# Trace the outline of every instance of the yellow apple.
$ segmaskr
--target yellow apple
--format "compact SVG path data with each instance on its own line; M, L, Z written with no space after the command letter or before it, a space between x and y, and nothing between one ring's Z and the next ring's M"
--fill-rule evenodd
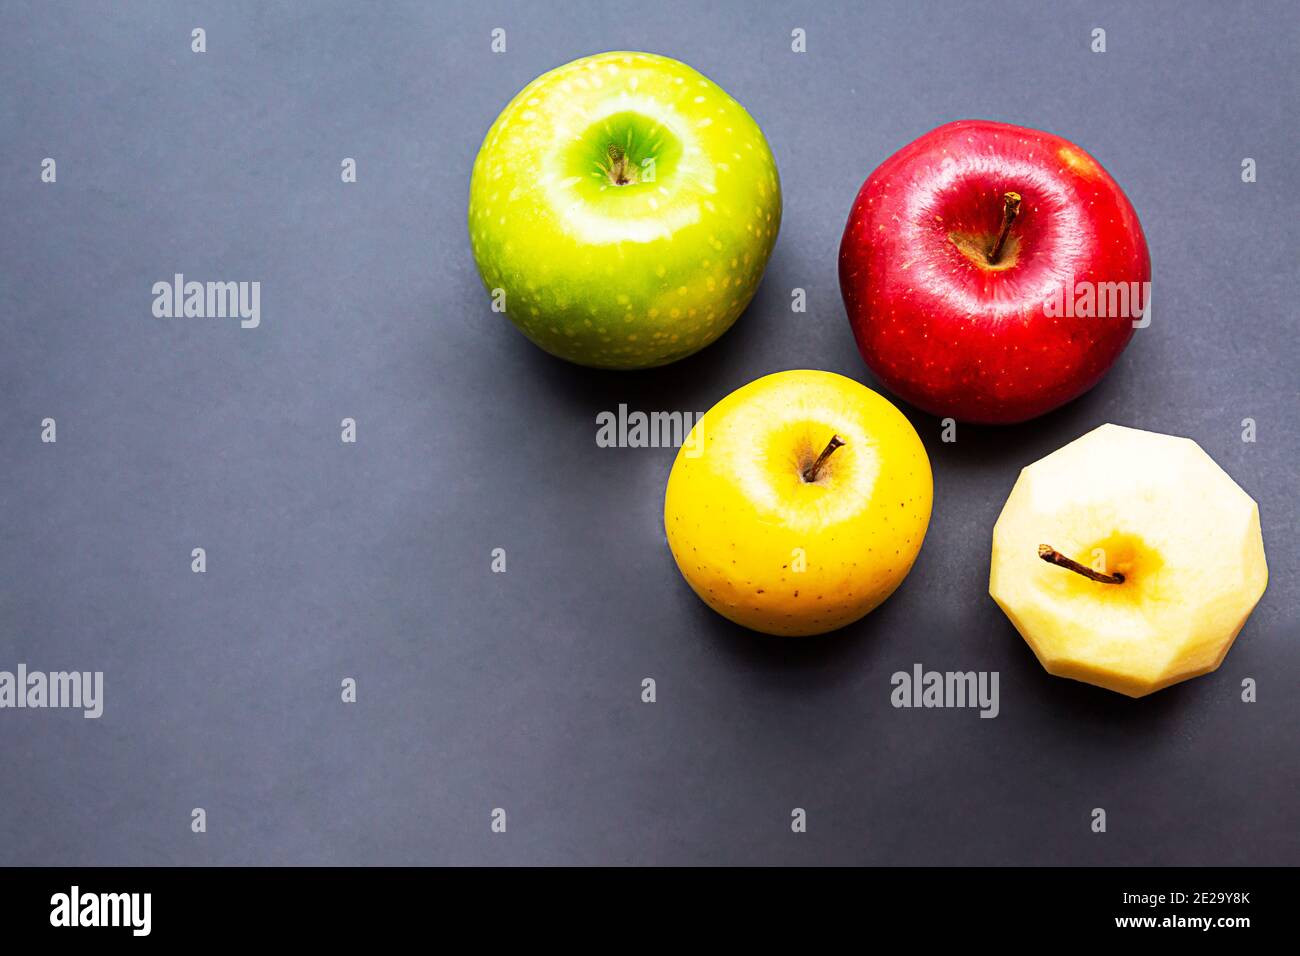
M703 416L678 454L668 481L665 504L665 528L670 549L685 580L712 609L746 628L777 635L810 635L834 630L861 618L887 598L905 578L919 551L928 525L932 503L932 475L926 451L908 420L886 399L852 379L824 371L797 370L768 375L731 393Z
M1257 504L1195 443L1188 439L1106 424L1022 470L993 532L990 592L1049 673L1091 683L1135 698L1216 669L1266 588L1267 571Z

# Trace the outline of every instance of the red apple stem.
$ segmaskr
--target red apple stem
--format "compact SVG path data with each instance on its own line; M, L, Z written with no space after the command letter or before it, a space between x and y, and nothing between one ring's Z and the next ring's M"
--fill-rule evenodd
M607 152L610 163L608 175L613 184L619 186L628 185L631 181L629 174L629 166L624 148L616 144L609 144Z
M846 444L838 435L833 435L827 445L812 465L805 469L802 474L804 481L810 483L817 481L821 470L825 463L836 449Z
M1009 191L1004 194L1003 217L1000 231L988 255L988 263L995 265L999 262L1011 226L1018 214L1022 198L1019 194L1013 191Z
M1040 544L1038 548L1038 554L1041 559L1057 566L1065 568L1099 583L1108 584L1122 584L1125 580L1125 576L1119 572L1112 574L1098 572L1063 555L1048 545Z

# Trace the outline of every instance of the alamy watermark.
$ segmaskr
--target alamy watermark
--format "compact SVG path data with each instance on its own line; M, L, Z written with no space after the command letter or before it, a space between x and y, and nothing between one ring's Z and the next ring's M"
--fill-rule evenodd
M1077 281L1071 274L1065 283L1058 285L1043 303L1043 316L1057 318L1125 318L1133 320L1133 328L1146 328L1150 323L1151 281L1107 282Z
M915 663L911 672L897 671L891 677L891 705L896 708L979 708L981 718L996 718L1000 712L999 691L999 671L982 671L948 672L926 671L921 663Z
M78 885L72 885L68 893L56 893L50 897L51 910L49 920L51 927L113 927L130 928L135 937L149 936L151 930L151 892L113 893L83 892Z
M629 411L627 404L619 404L617 411L601 411L596 416L596 445L602 448L680 447L685 457L696 458L703 451L703 427L700 423L704 412Z
M185 281L184 274L176 273L170 283L163 280L154 283L151 290L154 297L152 312L155 318L239 318L241 328L250 329L260 326L260 281Z
M103 672L58 671L54 672L28 671L26 664L19 663L15 672L0 671L0 709L11 708L21 709L62 708L82 709L84 718L95 719L103 714Z

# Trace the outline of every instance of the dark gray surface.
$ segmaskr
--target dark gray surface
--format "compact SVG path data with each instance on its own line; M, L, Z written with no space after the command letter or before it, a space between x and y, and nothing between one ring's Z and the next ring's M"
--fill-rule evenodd
M1283 3L1014 4L476 4L464 12L433 4L5 4L0 16L1 390L0 668L104 670L106 711L98 722L64 711L0 711L0 864L429 863L1297 863L1297 438L1295 4ZM1091 150L1127 190L1147 230L1155 271L1154 320L1094 392L1045 419L1009 429L961 428L957 444L941 444L937 421L906 408L931 453L937 490L930 534L906 585L869 619L830 638L798 642L755 637L711 613L680 580L662 536L661 506L672 450L597 449L594 418L601 409L701 410L758 375L790 367L828 368L871 383L842 313L834 259L845 215L861 180L892 151L938 124L978 116L1050 129ZM738 326L701 355L652 373L596 374L547 358L486 306L470 259L464 217L471 161L495 113L534 75L578 56L613 48L645 49L685 59L739 98L766 131L783 176L785 223L762 290ZM1138 701L1047 676L986 593L991 527L1020 467L1105 421L1192 436L1260 503L1271 575L1268 591L1219 672ZM1002 715L891 709L889 674L919 661L932 668L1000 670ZM151 318L151 284L180 271L193 279L261 280L263 325ZM360 423L355 447L338 440L343 416ZM359 183L340 183L341 158L358 159ZM1090 833L1091 808L1108 809L1109 833ZM809 314L789 312L794 286L808 289ZM489 53L491 28L507 29L508 54ZM489 573L491 548L507 548L508 573ZM1239 702L1242 678L1259 680L1259 703ZM791 28L807 29L809 53L790 53ZM58 184L38 181L44 156L57 158ZM38 441L45 416L58 419L58 444ZM1088 51L1093 26L1107 29L1108 53ZM508 833L489 832L492 808L508 809ZM344 676L360 683L355 706L338 699ZM190 833L191 808L207 809L208 833ZM791 808L807 808L808 833L790 832ZM194 546L207 548L209 572L190 573ZM206 28L208 53L190 53L192 27ZM658 681L658 703L639 702L644 676ZM1258 160L1259 182L1239 181L1245 156ZM1258 421L1258 443L1240 441L1244 417Z

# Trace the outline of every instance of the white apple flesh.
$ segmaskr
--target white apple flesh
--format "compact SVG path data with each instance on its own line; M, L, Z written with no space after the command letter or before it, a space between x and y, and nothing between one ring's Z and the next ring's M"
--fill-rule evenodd
M1108 424L1096 429L1023 470L994 528L989 591L1050 673L1080 680L1136 697L1217 669L1266 587L1267 571L1257 504L1197 444L1187 439Z

